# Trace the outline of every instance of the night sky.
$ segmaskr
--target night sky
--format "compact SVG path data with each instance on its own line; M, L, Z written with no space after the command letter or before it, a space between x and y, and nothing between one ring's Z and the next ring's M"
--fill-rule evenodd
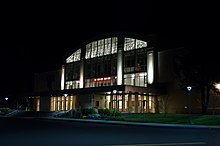
M173 42L178 42L193 49L200 51L207 49L211 45L212 50L219 49L219 45L213 45L218 41L218 23L219 15L216 3L198 1L193 3L190 1L170 1L126 0L86 1L81 0L80 2L75 1L68 3L53 2L41 3L34 2L18 3L1 3L0 16L0 30L1 68L1 72L0 76L1 82L0 94L3 95L13 93L31 91L33 88L34 73L39 72L57 69L61 67L63 55L70 53L73 49L81 43L95 36L100 35L105 33L121 31L137 33L146 35L156 33L165 36Z

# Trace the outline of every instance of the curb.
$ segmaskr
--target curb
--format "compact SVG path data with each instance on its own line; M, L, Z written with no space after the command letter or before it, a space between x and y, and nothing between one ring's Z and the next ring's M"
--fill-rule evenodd
M146 126L150 127L148 126L155 127L166 127L183 128L197 128L220 129L220 126L216 126L202 125L185 124L171 124L155 123L146 123L136 122L120 121L105 120L93 119L82 119L66 118L60 118L50 117L52 118L48 117L44 117L40 118L37 119L41 119L56 120L70 121L77 122L87 122L103 124L115 124L120 125L137 126Z

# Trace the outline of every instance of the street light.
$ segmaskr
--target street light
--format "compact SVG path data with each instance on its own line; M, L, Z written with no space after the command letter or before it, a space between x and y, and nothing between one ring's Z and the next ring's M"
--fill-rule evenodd
M190 93L192 89L192 87L191 86L187 86L187 88L189 95L188 93L189 97L189 114L191 114L191 102Z
M5 97L6 105L7 108L7 103L8 97Z

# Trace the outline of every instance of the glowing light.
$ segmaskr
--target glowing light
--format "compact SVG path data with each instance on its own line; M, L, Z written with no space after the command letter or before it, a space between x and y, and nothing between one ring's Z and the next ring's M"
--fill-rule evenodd
M187 90L190 91L191 91L192 87L191 86L187 86Z
M123 62L122 57L123 59L122 54L122 50L118 50L117 65L117 85L122 85L123 75L122 60Z
M65 71L65 68L63 64L61 72L61 90L64 90L64 87L65 81L64 77L65 73L64 75Z
M215 88L217 88L219 91L220 89L220 83L216 83L214 84Z
M149 104L148 102L149 106L148 104L150 110L151 108L152 110L152 98L153 97L149 96Z
M132 73L132 79L136 78L135 77L134 73L133 75Z
M154 79L154 64L153 57L153 53L149 53L151 54L148 54L148 65L147 63L148 67L148 83L151 84L153 83Z

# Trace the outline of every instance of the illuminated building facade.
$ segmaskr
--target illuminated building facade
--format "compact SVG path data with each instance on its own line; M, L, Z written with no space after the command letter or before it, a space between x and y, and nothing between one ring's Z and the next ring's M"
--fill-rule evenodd
M153 38L146 39L146 38L131 34L113 34L99 37L82 44L71 53L64 57L64 62L62 68L59 72L60 76L60 89L56 88L47 92L42 92L47 94L36 97L35 104L36 105L35 110L46 110L53 111L68 110L82 108L93 108L91 107L102 108L117 109L122 112L134 112L138 113L143 112L155 112L157 111L155 99L156 101L159 96L165 94L165 89L154 86L156 83L157 61L157 49L151 41Z
M110 36L97 39L83 45L66 58L62 71L62 79L61 86L63 90L67 91L66 93L70 99L71 105L75 108L88 108L92 107L113 109L116 108L122 112L155 112L154 96L161 94L159 90L153 89L150 87L154 82L154 74L156 69L155 64L155 48L149 45L147 41L137 38L128 37L120 35L121 36ZM60 98L54 97L50 100L55 103ZM51 110L56 110L58 106L54 105ZM72 93L75 89L76 94ZM83 94L79 93L84 90Z
M187 113L189 102L188 104L189 98L187 89L179 88L174 70L174 58L180 54L184 48L176 48L161 50L158 47L157 37L151 36L142 36L131 34L114 33L94 38L85 42L77 47L69 54L64 56L62 68L51 75L52 72L48 73L39 74L40 77L44 76L40 82L47 81L44 86L45 86L46 90L39 90L35 89L35 105L34 109L39 111L67 111L73 109L77 110L78 109L88 108L117 109L121 112L138 113L148 112L155 113L167 112L172 113ZM200 105L196 99L192 99L193 111L199 111ZM191 92L191 97L195 97L194 92ZM35 87L41 87L44 85L39 85ZM51 81L51 77L56 79Z

